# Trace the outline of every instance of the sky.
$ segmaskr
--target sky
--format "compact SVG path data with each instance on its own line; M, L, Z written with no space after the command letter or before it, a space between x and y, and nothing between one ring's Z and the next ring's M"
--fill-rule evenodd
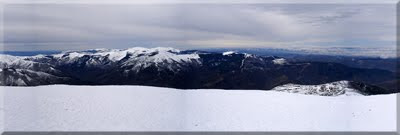
M188 3L186 4L8 4L3 7L3 42L2 47L4 51L61 50L76 50L100 48L114 48L121 49L139 46L144 47L172 47L180 49L215 48L268 48L317 47L371 47L382 48L395 47L396 41L396 4L284 4L259 3L255 4L240 3L232 4L220 4Z

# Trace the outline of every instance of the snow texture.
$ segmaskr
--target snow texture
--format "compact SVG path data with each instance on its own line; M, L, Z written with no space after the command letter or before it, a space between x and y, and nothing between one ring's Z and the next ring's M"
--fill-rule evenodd
M4 130L4 87L0 87L0 134L2 134Z
M347 96L352 95L357 95L359 96L364 94L362 92L361 94L358 90L351 88L350 83L347 81L337 81L339 82L335 82L318 85L304 85L292 84L288 84L280 86L278 86L272 89L274 91L280 91L292 93L296 93L308 95L330 96L336 96L343 95Z
M2 87L5 91L5 131L12 131L396 131L396 95L358 96L344 96L330 97L306 95L274 91L240 90L231 91L221 90L181 90L142 86L80 86L53 85L49 86L29 87Z
M197 59L199 58L198 54L179 54L180 50L172 48L163 47L149 48L137 47L133 47L135 48L123 49L124 50L116 49L99 49L80 51L73 51L61 52L63 53L52 55L55 57L63 58L64 57L71 59L70 60L88 55L90 55L107 56L109 60L115 61L119 61L128 56L129 55L131 55L131 58L134 57L138 59L141 57L146 57L146 61L150 61L155 62L157 63L166 61L170 62L175 61L179 62L180 61L188 61L192 59Z
M25 60L21 57L14 56L8 55L0 54L0 68L7 68L17 65L21 67L25 67L27 68L32 67L33 63L36 63L34 62Z
M185 64L192 63L196 63L201 64L200 60L200 56L197 54L182 54L180 50L172 48L163 47L149 48L137 47L126 49L121 50L119 49L97 49L81 51L68 51L53 55L53 57L57 58L61 61L65 63L72 63L76 61L85 56L97 56L101 58L107 59L113 62L120 62L122 65L122 67L132 67L132 70L138 71L144 69L153 65L157 67L166 67L172 71L174 71L179 67ZM96 67L99 63L96 61L91 61L88 64ZM123 61L123 59L127 59Z

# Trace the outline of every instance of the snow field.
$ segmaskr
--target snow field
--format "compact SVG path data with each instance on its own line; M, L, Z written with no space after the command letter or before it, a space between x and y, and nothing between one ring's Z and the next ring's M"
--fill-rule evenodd
M174 89L142 86L80 86L53 85L49 86L29 87L4 87L5 122L4 129L8 131L396 131L396 95L362 96L341 96L335 97L317 96L271 91L245 90L178 90Z

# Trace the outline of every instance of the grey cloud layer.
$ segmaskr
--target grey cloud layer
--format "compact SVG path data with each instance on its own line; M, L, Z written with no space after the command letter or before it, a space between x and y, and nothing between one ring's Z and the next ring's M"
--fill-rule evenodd
M66 4L52 4L42 5L5 5L4 10L4 50L60 50L98 48L125 48L135 46L153 47L158 46L170 46L180 48L225 47L281 47L304 46L395 46L395 5L389 4L380 5L376 4L371 5L353 4L342 5L326 4L242 4L170 4L116 5Z

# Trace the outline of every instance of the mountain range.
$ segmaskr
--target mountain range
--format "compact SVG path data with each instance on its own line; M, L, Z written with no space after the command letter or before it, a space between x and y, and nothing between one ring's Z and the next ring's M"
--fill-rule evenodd
M286 58L274 56L262 56L232 51L221 52L212 52L193 50L188 50L182 51L177 49L160 47L156 48L147 48L135 47L127 49L96 49L80 51L67 51L56 54L29 56L13 56L4 54L0 55L0 85L7 86L32 86L56 84L85 85L140 85L166 87L185 89L258 89L265 90L278 89L282 90L282 87L295 86L314 91L329 90L338 90L324 95L336 95L345 88L354 89L364 95L386 94L398 92L397 85L397 74L392 71L374 68L363 68L350 66L340 63L333 62L309 61L297 61L290 58ZM341 88L326 87L327 83L337 86ZM319 89L314 89L309 85L316 85ZM291 89L293 92L298 90Z

